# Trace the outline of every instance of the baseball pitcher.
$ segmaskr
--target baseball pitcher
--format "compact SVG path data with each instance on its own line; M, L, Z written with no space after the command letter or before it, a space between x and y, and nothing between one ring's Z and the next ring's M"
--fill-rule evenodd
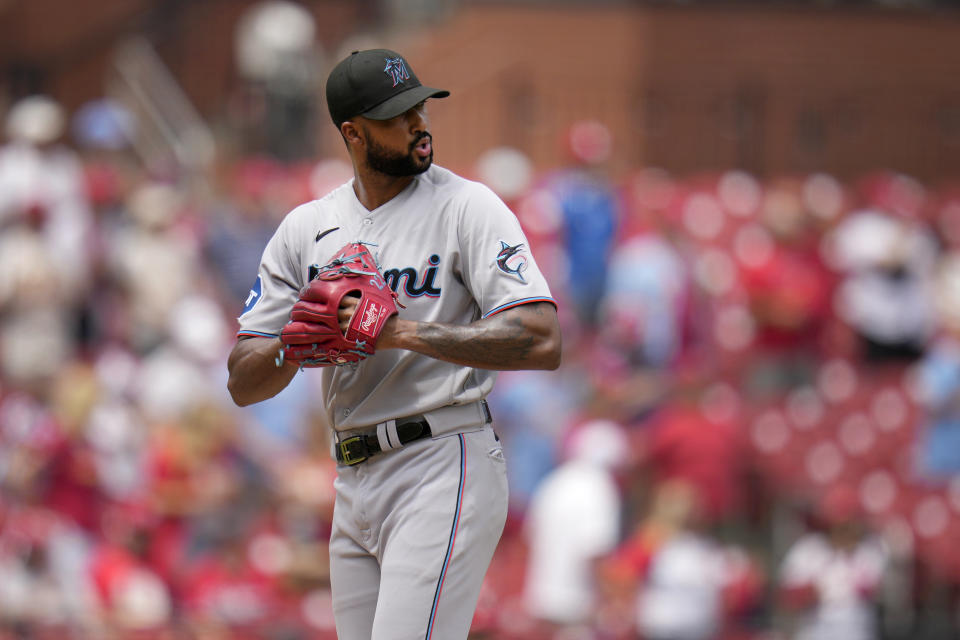
M484 576L504 526L507 508L506 465L485 399L500 369L556 369L560 360L561 339L555 304L515 216L491 190L434 165L425 100L449 96L448 92L421 85L404 56L383 49L354 52L333 69L326 84L328 108L352 158L354 178L321 199L301 205L287 215L268 244L241 317L237 342L229 358L229 390L236 404L248 405L277 395L299 371L320 368L323 408L334 431L333 454L339 462L330 558L334 613L340 640L465 640Z

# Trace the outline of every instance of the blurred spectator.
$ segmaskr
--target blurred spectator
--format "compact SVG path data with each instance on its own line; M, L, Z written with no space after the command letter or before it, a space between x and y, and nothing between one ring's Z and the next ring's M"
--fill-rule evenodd
M0 561L0 602L3 610L2 617L7 625L21 629L33 625L50 627L59 626L66 622L65 617L67 596L60 588L50 570L45 547L40 544L32 544L18 553L12 554Z
M127 203L132 223L118 231L110 241L111 252L110 265L113 276L127 298L128 317L127 338L137 351L145 352L163 341L170 311L174 305L188 294L201 274L198 263L198 249L193 238L177 226L178 218L182 212L184 195L173 186L151 181L139 187L131 195Z
M107 98L90 101L82 105L73 116L71 123L72 136L81 149L116 152L127 149L134 140L137 122L133 114L117 101Z
M568 262L566 281L567 291L582 323L591 328L596 322L605 285L610 254L619 220L619 207L615 193L604 172L603 164L609 156L613 137L603 124L593 121L576 122L569 130L566 143L568 154L573 164L568 168L548 177L547 186L556 200L562 214L563 226L563 244Z
M93 355L106 343L126 342L129 338L128 313L123 289L111 264L115 250L113 244L130 224L130 213L127 208L131 193L141 183L143 170L132 146L138 131L138 121L131 111L117 101L107 98L99 98L82 104L71 120L71 132L83 163L85 192L92 211L92 227L87 242L87 251L90 257L90 278L77 312L75 335L77 345L84 357Z
M0 520L0 630L6 626L24 634L38 628L50 628L64 630L71 627L91 630L95 621L93 613L93 594L86 579L84 564L87 558L85 544L74 528L49 509L36 506L7 507Z
M948 478L952 475L960 473L960 255L952 250L940 263L937 276L935 302L940 332L937 338L931 341L919 365L918 372L919 399L926 411L926 427L920 438L920 466L923 473L933 477Z
M241 527L230 533L214 547L192 562L184 578L185 591L183 599L191 624L197 632L228 637L252 637L251 632L255 631L274 613L276 584L270 577L257 571L247 558L247 540Z
M80 302L88 284L90 261L89 243L91 226L90 212L85 194L82 168L75 153L58 142L64 131L66 115L62 107L49 97L37 95L24 98L13 105L6 119L7 144L0 148L0 315L0 366L6 375L23 384L41 385L54 374L59 363L71 359L75 347L73 340L76 307Z
M497 147L488 150L478 157L475 170L479 181L491 188L510 207L515 210L518 199L528 192L533 178L533 167L529 157L520 150L510 147Z
M820 260L818 240L813 224L815 219L802 203L802 184L795 181L780 181L770 186L761 206L759 224L745 225L733 239L756 329L753 347L759 351L776 366L794 371L784 371L788 376L793 373L791 382L803 381L805 372L795 370L813 364L792 362L798 357L807 359L821 350L822 335L830 318L834 283L831 275Z
M115 501L124 501L135 497L143 491L145 484L145 457L147 437L139 410L121 398L112 395L101 387L96 405L91 408L86 429L86 436L92 449L98 482L105 495Z
M208 228L203 249L205 256L211 263L225 288L223 304L232 306L231 316L238 315L254 278L262 251L275 229L278 218L286 214L295 203L324 195L309 193L312 176L305 176L300 185L294 171L267 157L250 157L222 166L219 190L223 192L207 208ZM318 185L323 182L323 173L319 172ZM324 184L319 186L328 188L332 185Z
M647 515L630 538L607 562L604 574L614 599L627 599L632 605L633 622L641 640L706 640L719 637L727 626L727 617L755 604L761 584L742 551L723 548L702 530L698 492L684 481L676 480L657 485Z
M532 616L561 627L586 626L595 620L596 595L596 562L615 547L619 537L621 501L614 473L628 461L628 442L620 426L608 421L594 420L577 427L569 438L567 459L541 482L531 500L525 525L530 551L524 598L527 609Z
M158 632L172 619L174 605L168 585L147 558L153 539L150 515L134 507L127 509L116 508L105 512L101 530L103 535L92 554L89 568L91 581L95 588L102 618L107 628L122 635L138 632Z
M511 509L524 511L534 491L545 475L557 465L561 435L571 426L590 391L589 386L584 384L583 372L571 369L565 374L547 373L535 371L504 371L499 376L501 382L488 397L498 433L502 439L508 464L508 477L511 489L510 496Z
M227 405L227 397L223 389L221 372L229 337L228 325L219 306L202 295L188 295L184 291L184 296L164 309L163 343L152 350L143 360L134 381L133 391L143 412L152 420L174 419L199 406L210 404Z
M70 361L75 355L75 345L72 339L71 295L66 293L67 285L62 282L58 266L50 258L52 249L44 243L43 237L31 228L12 226L0 231L0 369L8 379L24 388L39 390L55 375L61 363Z
M671 364L678 356L683 345L685 321L684 315L689 295L687 270L678 251L668 238L655 232L633 237L618 245L612 252L601 307L601 335L603 340L619 351L632 366L662 368Z
M718 384L701 390L696 388L679 391L679 397L651 417L645 436L645 459L655 484L671 481L684 481L695 494L699 518L710 523L717 523L737 515L743 505L743 484L746 474L743 444L736 426L740 400L729 386Z
M149 490L150 512L155 519L153 530L155 543L151 550L152 563L166 576L173 576L180 570L191 551L204 550L227 536L247 529L257 518L267 487L263 481L263 474L252 453L245 451L238 433L229 420L229 415L216 405L204 404L186 409L178 418L156 424L149 453Z
M92 534L98 529L101 516L106 500L97 471L95 452L87 435L88 418L98 395L97 382L89 368L80 364L62 369L49 397L57 427L57 436L50 448L45 451L45 464L42 476L43 495L45 503L78 526Z
M789 549L780 568L780 585L782 601L786 608L798 613L795 637L799 640L832 640L839 638L854 640L872 640L879 637L875 600L887 564L887 552L880 541L869 535L863 523L856 493L839 484L830 490L822 503L820 515L825 524L825 531L812 531L801 536Z
M83 283L88 275L89 257L86 249L90 230L90 212L85 194L82 168L75 153L58 142L65 131L66 115L62 107L50 97L35 95L20 100L11 107L6 120L7 144L0 149L0 230L16 227L29 229L38 235L48 255L57 256L55 276L60 295L67 299L83 290L77 286Z
M839 316L855 329L862 339L864 355L868 360L915 359L921 354L934 329L932 282L938 246L930 231L916 221L900 218L875 210L861 210L853 213L840 222L830 237L829 256L832 263L843 275L837 299Z
M249 151L268 153L283 160L294 160L311 156L314 146L314 138L304 133L310 131L318 112L316 105L317 88L319 84L320 52L316 40L316 24L310 12L299 4L285 0L263 0L248 8L237 24L234 43L235 63L243 83L234 99L234 125L249 134L248 138L257 140ZM256 134L265 135L261 140Z

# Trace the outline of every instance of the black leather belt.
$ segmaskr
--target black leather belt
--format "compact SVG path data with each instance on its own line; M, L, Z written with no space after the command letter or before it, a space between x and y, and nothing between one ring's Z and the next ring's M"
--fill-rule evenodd
M364 462L371 456L382 451L377 435L375 433L370 435L364 434L356 435L338 441L336 445L336 458L339 463L350 466ZM396 430L401 445L432 436L432 432L425 418L421 416L416 416L397 423Z
M383 452L377 432L364 434L359 434L342 439L338 438L335 447L336 458L339 463L350 466L362 463L374 455ZM425 417L417 415L405 418L398 419L396 425L396 433L401 446L420 439L431 437L432 433L429 425ZM491 414L486 400L480 400L481 410L483 411L485 424L491 422Z

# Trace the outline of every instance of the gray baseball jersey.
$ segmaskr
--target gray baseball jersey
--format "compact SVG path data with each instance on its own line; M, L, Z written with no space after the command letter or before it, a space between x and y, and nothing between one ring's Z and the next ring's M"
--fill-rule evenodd
M504 526L508 501L504 454L479 401L492 389L496 372L451 364L405 350L383 350L355 365L322 368L323 401L329 422L341 437L376 425L382 448L394 442L380 432L397 418L424 415L434 438L422 439L354 466L339 465L330 546L330 572L337 634L341 640L459 640L467 637L482 581ZM278 336L313 269L324 264L347 242L369 242L391 288L399 294L401 318L463 325L521 304L552 300L549 289L532 256L517 219L490 189L434 165L385 205L369 212L357 199L350 181L321 199L298 207L285 218L266 248L255 284L240 317L240 335Z
M301 289L309 281L312 267L323 265L344 245L355 240L371 244L388 283L399 295L400 317L413 320L465 324L527 302L553 301L547 284L537 266L516 217L490 189L434 165L389 202L369 212L354 194L352 179L323 198L297 207L284 219L264 252L259 273L240 318L240 335L278 336ZM442 406L470 404L488 395L497 372L454 365L405 350L386 350L353 366L323 368L323 401L329 422L338 432L373 425L390 419L429 412Z

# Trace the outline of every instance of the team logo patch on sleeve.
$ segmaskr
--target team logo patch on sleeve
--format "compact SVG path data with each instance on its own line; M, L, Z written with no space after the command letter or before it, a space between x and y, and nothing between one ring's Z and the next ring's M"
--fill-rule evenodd
M258 275L253 286L250 291L248 296L244 304L244 307L241 315L245 314L252 310L262 296L262 281L260 275Z
M496 258L496 266L503 272L514 277L518 278L521 282L526 283L523 273L527 265L527 259L523 252L524 244L511 245L501 240L501 248Z

